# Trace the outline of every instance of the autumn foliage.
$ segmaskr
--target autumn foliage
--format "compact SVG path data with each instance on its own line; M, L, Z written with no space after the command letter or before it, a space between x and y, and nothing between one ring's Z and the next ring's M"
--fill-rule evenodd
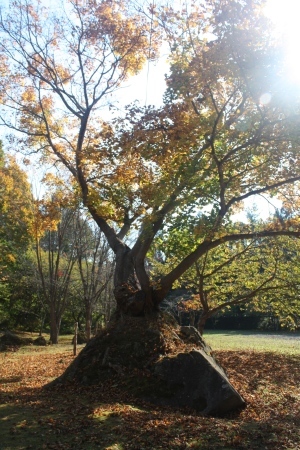
M2 152L2 147L0 144L0 175L1 179L0 194L0 281L4 280L8 270L14 266L20 255L24 254L30 244L33 240L34 231L33 226L33 210L32 212L33 201L30 190L30 186L25 173L19 167L15 159L8 156L6 158Z

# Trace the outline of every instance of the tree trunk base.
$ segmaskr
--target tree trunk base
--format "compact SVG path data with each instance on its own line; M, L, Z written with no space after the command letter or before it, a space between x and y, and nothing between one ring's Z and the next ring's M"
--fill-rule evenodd
M69 383L76 383L86 385L105 383L113 377L129 393L135 397L163 406L188 407L204 414L215 415L221 415L244 406L245 402L230 384L223 369L219 366L213 357L210 347L206 344L197 330L193 327L182 327L168 314L157 313L147 317L131 317L125 316L117 320L90 341L61 377L55 380L47 386Z

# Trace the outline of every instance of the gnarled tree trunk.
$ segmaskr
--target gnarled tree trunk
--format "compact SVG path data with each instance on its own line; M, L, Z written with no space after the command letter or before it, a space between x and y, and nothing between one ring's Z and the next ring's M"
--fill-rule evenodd
M151 312L157 310L157 303L154 299L155 297L153 289L150 287L142 287L137 275L138 272L144 271L143 261L138 263L133 256L132 252L129 248L125 247L120 249L116 252L116 263L114 279L114 294L117 304L117 314L124 314L132 316L141 316Z

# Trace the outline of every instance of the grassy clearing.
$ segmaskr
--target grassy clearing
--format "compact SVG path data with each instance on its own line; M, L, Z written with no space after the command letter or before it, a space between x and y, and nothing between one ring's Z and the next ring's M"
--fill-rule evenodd
M276 345L272 344L274 337L241 333L208 333L206 337L226 371L230 380L247 402L247 409L223 418L202 417L190 411L176 411L166 408L158 408L129 397L120 389L117 380L110 380L104 385L88 388L71 386L47 390L43 389L44 385L62 373L73 359L70 337L61 340L60 345L37 348L30 346L13 353L0 353L0 450L48 449L109 450L186 450L190 449L205 450L300 450L300 361L298 348L291 346L291 341L285 336L276 336ZM254 347L258 343L258 352Z
M290 355L300 355L300 333L279 333L271 332L273 333L246 331L213 331L209 330L204 333L205 339L214 350L218 351L222 350L235 351L244 350L244 351L267 352L272 352Z
M73 354L73 347L72 343L73 335L64 335L59 337L59 343L56 345L39 346L31 345L26 345L21 347L17 350L18 355L33 354L33 353L48 354L58 354L64 352L70 352L70 354ZM17 334L23 338L28 338L35 339L40 335L37 333L21 332ZM77 345L77 351L79 352L85 345ZM51 336L43 335L48 343ZM0 332L0 336L2 335Z

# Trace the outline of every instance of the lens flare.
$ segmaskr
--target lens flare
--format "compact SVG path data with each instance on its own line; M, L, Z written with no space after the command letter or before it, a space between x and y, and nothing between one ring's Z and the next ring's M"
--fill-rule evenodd
M259 100L261 105L268 105L266 104L270 103L272 97L270 93L265 93L261 95Z

